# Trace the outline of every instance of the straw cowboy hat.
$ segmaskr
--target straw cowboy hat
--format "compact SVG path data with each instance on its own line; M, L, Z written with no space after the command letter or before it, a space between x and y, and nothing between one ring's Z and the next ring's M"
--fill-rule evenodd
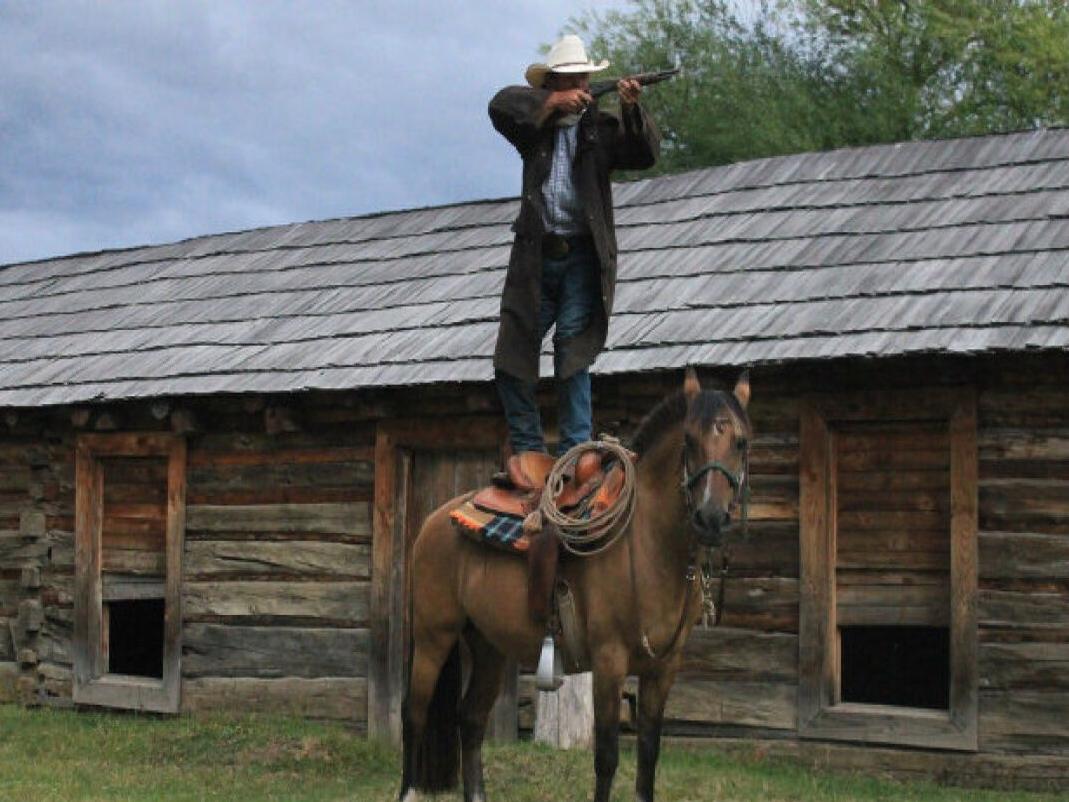
M610 65L606 59L596 63L589 62L583 42L578 36L570 34L564 36L551 47L544 63L533 63L526 69L525 78L532 87L542 88L547 74L551 72L562 73L590 73L602 71Z

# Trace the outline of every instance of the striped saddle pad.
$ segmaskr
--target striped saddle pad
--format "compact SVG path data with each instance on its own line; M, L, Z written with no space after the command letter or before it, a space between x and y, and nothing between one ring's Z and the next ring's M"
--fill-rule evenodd
M523 518L489 511L477 507L471 499L451 511L450 518L461 533L476 541L495 548L517 554L526 554L529 544L528 539L523 530Z

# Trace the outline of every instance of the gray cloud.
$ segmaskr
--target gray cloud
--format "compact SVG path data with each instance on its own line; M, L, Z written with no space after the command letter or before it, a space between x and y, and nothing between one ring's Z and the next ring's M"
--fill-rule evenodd
M603 9L621 4L620 0L593 0L578 6L559 0L451 3L429 0L391 2L244 0L189 1L137 0L6 0L0 12L0 264L79 251L161 242L226 230L513 194L519 185L518 160L485 118L486 101L500 85L521 81L525 65L538 57L538 44L552 40L569 17L584 8Z

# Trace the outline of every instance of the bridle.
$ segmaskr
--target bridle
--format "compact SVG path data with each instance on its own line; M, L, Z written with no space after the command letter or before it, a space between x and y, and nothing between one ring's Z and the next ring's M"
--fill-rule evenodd
M741 468L737 474L721 462L717 460L708 461L691 474L689 469L686 444L681 451L681 481L680 486L688 518L692 520L697 508L691 495L694 487L710 472L718 472L727 480L732 489L732 499L728 508L729 513L741 507L740 520L745 535L748 531L748 506L749 496L748 479L749 443L747 439L743 450Z

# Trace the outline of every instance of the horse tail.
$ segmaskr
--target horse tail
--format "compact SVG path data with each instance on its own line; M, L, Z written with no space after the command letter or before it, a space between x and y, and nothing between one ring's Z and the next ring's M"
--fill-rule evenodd
M457 787L460 761L459 718L459 709L462 679L459 640L452 648L439 674L427 713L422 737L418 743L411 743L408 732L403 741L414 750L412 765L412 785L419 791L435 793L451 790ZM409 728L408 716L404 716L404 728Z

